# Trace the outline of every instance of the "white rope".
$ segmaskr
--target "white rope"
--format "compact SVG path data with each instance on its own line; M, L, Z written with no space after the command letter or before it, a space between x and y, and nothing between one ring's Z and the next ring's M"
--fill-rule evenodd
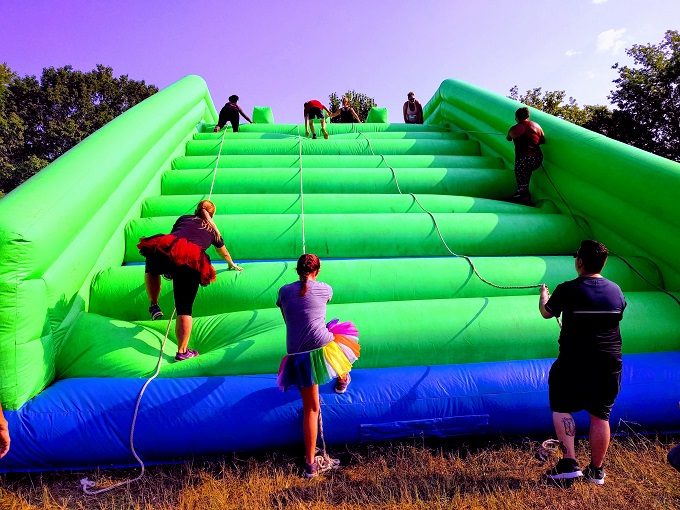
M299 165L300 187L301 216L302 245L302 253L306 254L305 222L304 201L303 173L302 150L302 138L300 134L300 129L297 125L297 132L299 152Z
M211 200L217 172L219 165L221 154L226 132L226 127L222 133L221 139L216 160L215 167L214 167L212 180L208 197L208 200Z
M145 473L145 467L144 463L137 453L134 444L134 436L138 414L143 395L151 382L159 375L163 356L164 348L168 338L171 323L176 313L176 309L174 309L168 323L164 338L161 345L159 356L154 374L145 382L138 395L133 414L130 430L129 443L131 452L141 468L140 474L135 478L122 481L105 488L94 490L91 489L96 486L96 482L90 480L87 477L80 480L81 487L86 494L91 495L95 495L107 492L119 487L132 483L141 479Z

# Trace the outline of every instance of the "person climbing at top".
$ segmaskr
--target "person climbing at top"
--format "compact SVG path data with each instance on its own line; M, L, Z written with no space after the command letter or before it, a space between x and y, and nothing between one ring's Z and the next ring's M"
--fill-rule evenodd
M231 122L233 132L239 132L239 115L243 116L250 124L252 121L243 111L237 103L240 98L236 95L231 95L228 101L220 111L218 122L214 129L214 132L218 132L225 127L227 122Z
M325 105L316 99L312 99L304 103L304 110L303 110L305 126L305 135L308 136L311 128L312 138L316 140L316 134L314 124L314 119L320 119L322 132L325 139L328 139L328 133L326 127L325 119L323 113L324 109L330 117L331 113Z
M335 113L331 114L330 118L340 117L339 123L351 123L356 122L360 123L362 122L358 115L354 109L350 104L349 98L347 96L343 96L342 101L342 105Z
M419 101L415 99L414 92L410 91L407 96L407 100L403 106L403 110L404 122L410 124L423 124L423 111L422 106Z
M544 132L538 123L529 120L530 115L528 107L523 107L516 110L515 118L517 123L511 127L506 137L508 141L514 142L515 150L515 165L514 169L517 185L517 190L511 201L528 205L532 203L529 188L531 174L542 165L543 157L540 145L545 143Z
M227 262L229 270L242 271L241 267L234 263L213 220L216 209L214 203L208 200L202 200L198 204L193 215L183 215L177 219L170 234L159 234L141 239L137 247L146 260L145 271L145 288L150 301L149 312L153 321L163 318L163 313L158 303L161 287L161 275L173 280L173 293L177 317L175 328L178 349L175 359L181 361L198 356L198 352L188 348L192 325L192 312L199 285L206 286L216 279L216 273L206 252L211 245L215 247L218 254Z

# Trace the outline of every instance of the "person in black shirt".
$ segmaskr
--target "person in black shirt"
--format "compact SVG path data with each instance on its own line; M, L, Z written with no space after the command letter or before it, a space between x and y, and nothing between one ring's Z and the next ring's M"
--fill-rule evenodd
M243 111L237 103L240 98L236 95L231 95L228 102L223 107L220 111L218 122L214 129L214 132L218 132L225 127L227 122L231 122L233 132L239 132L239 115L243 116L250 124L252 121Z
M542 166L543 156L540 145L545 144L544 132L539 124L529 120L530 114L528 107L523 107L516 110L515 116L516 124L509 129L506 139L513 142L515 147L515 173L517 185L517 190L511 201L527 205L531 205L531 198L529 190L530 179L533 172Z
M358 115L354 109L351 105L348 97L343 95L342 102L342 106L334 113L330 115L330 119L340 116L339 123L353 123L355 122L360 123L362 122Z
M539 304L539 311L545 319L562 316L562 327L559 339L559 355L549 371L549 396L555 430L564 450L564 458L545 475L554 480L570 479L582 476L597 484L603 484L605 475L602 467L610 438L609 415L620 388L622 365L620 323L627 304L619 286L603 277L600 273L608 257L608 250L601 242L585 239L574 256L578 278L558 285L551 297L547 286L541 285ZM574 441L576 430L571 413L585 409L590 415L590 430L591 462L583 473L579 468L575 456Z
M149 312L153 321L162 318L163 314L158 304L161 287L161 275L173 280L173 290L177 319L175 327L178 349L175 359L179 361L198 356L199 352L187 348L192 327L192 310L199 285L206 286L216 279L216 273L206 253L207 249L212 245L217 249L217 253L227 262L229 270L243 270L234 263L212 218L216 211L215 204L208 200L201 200L198 204L193 215L185 215L178 218L174 225L170 234L159 234L141 239L137 247L146 260L145 273L145 287L150 300Z

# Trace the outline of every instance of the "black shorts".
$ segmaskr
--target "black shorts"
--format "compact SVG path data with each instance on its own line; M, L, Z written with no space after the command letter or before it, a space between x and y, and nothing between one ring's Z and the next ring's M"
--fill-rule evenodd
M608 420L615 400L620 390L622 366L621 361L612 357L588 363L578 360L569 361L558 358L551 367L548 381L550 405L552 412L571 413L584 410L601 419Z
M173 280L173 293L176 311L177 315L192 315L193 307L200 283L200 273L197 271L187 266L177 266L165 255L156 253L146 258L145 273L157 275L161 275Z
M309 107L307 115L310 120L317 119L323 119L323 113L321 108Z

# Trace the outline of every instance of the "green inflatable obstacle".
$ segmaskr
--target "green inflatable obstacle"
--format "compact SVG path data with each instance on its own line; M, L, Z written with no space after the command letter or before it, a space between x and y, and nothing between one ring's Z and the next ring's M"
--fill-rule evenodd
M194 454L287 446L299 442L299 400L278 390L275 376L286 347L284 321L275 304L279 287L296 279L295 261L303 251L321 256L321 278L335 289L327 316L353 321L359 329L362 351L349 393L341 397L322 387L330 440L344 442L454 434L547 433L547 372L557 351L558 321L541 319L537 309L538 284L552 287L575 276L573 253L583 238L598 238L613 251L603 274L620 285L629 303L621 327L624 343L624 389L612 419L635 421L646 431L680 430L680 420L674 415L680 378L680 266L678 262L680 165L606 138L540 112L531 112L546 133L544 166L531 177L532 207L505 201L515 191L512 144L504 138L519 103L458 81L446 80L424 108L425 125L388 123L385 108L374 108L365 124L329 124L329 140L306 138L301 124L276 124L270 107L255 107L252 124L213 133L217 113L203 79L191 75L142 102L77 145L0 202L0 396L13 432L13 448L0 470L32 470L132 463L119 438L128 437L131 414L142 384L159 368L159 375L141 401L136 436L146 460L159 462ZM166 319L150 322L144 280L144 260L136 248L139 238L169 232L178 216L192 213L198 201L209 198L217 205L215 220L234 259L245 268L243 272L230 272L211 248L218 279L197 293L190 344L201 355L176 363L172 281L163 281L159 303ZM166 434L165 429L193 431L181 446Z

